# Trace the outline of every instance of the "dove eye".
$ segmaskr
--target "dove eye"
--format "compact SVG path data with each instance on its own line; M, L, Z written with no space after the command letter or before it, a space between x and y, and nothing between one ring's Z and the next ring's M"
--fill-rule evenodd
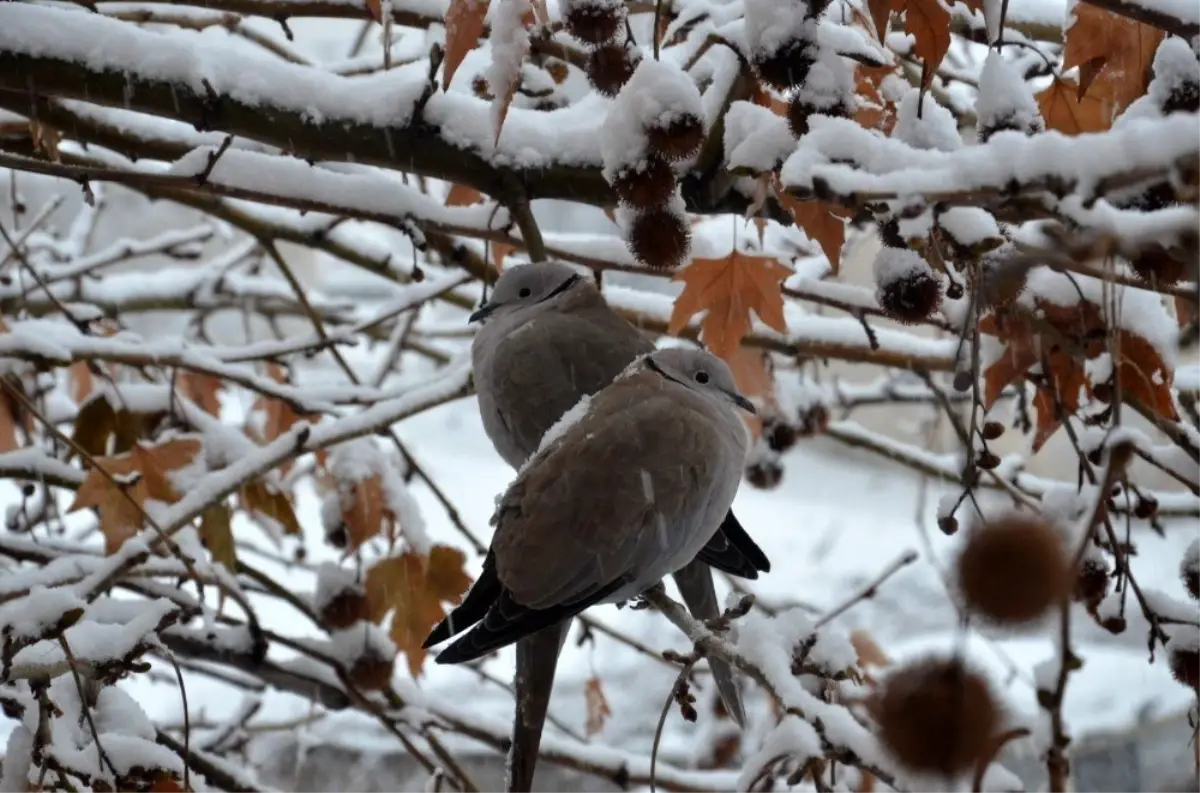
M523 288L519 290L518 295L521 298L528 298L531 294L531 289L527 288Z
M709 382L710 378L709 374L705 371L701 370L696 372L694 376L695 382L702 384L706 384Z

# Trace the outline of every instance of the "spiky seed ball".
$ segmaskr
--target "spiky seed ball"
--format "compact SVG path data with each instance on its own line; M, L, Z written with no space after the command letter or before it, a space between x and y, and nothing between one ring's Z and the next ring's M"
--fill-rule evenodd
M1101 558L1093 556L1086 556L1081 564L1076 576L1073 597L1075 601L1083 603L1089 611L1093 611L1098 607L1107 594L1109 582L1109 570L1105 561Z
M799 411L797 424L794 429L798 435L806 437L823 433L827 430L830 418L828 408L823 404L818 403Z
M674 192L676 184L675 175L670 165L663 159L651 156L644 159L633 165L622 168L612 180L612 186L622 200L629 205L639 209L648 210L658 208L667 204Z
M937 524L939 529L947 536L951 536L958 532L959 525L958 521L952 514L938 519Z
M874 709L882 742L903 765L915 771L950 776L974 768L990 749L1000 721L1000 714L986 680L957 659L929 658L910 664L885 678Z
M1169 626L1167 648L1169 655L1169 664L1173 677L1181 684L1200 694L1200 632L1193 626L1187 625Z
M787 109L787 119L790 132L795 138L800 139L809 132L809 110L806 104L801 101L798 96L793 96L789 101Z
M813 42L806 39L796 39L780 47L772 53L756 53L754 57L754 66L762 80L776 90L783 91L802 85L816 59L817 50Z
M1006 242L982 255L979 268L969 268L968 273L972 289L979 302L981 309L1008 307L1025 289L1029 266L1021 263L1018 257L1018 249L1010 242Z
M394 665L394 658L365 654L355 661L350 671L350 679L360 688L367 691L376 691L385 688L392 678Z
M363 593L347 589L342 591L326 602L320 611L320 617L323 624L331 630L338 630L350 627L361 620L369 618L369 607Z
M586 69L589 81L593 88L605 96L616 97L624 85L632 76L641 57L640 51L619 43L609 43L592 50L588 58Z
M777 461L772 459L757 461L746 468L746 477L750 484L759 489L772 489L778 486L781 482L783 471L781 464Z
M1054 528L1045 521L1024 513L1013 512L973 530L959 556L957 566L958 586L966 606L972 613L998 624L1018 625L1038 618L1072 592L1074 576L1062 542Z
M992 470L1000 465L1001 459L995 453L985 449L980 452L976 460L978 467L984 470Z
M1163 103L1162 110L1163 114L1181 113L1193 113L1200 112L1200 83L1193 81L1185 81L1176 86Z
M1185 263L1171 255L1165 248L1160 245L1154 244L1144 249L1131 259L1130 264L1135 273L1144 281L1153 286L1171 286L1184 279L1187 274L1187 267Z
M771 450L778 453L785 452L795 444L798 434L795 427L785 421L780 420L764 423L762 434Z
M650 151L667 161L678 161L688 158L698 152L704 139L704 124L702 119L691 113L681 113L664 124L648 126L645 131Z
M1003 424L994 420L990 420L983 423L981 432L983 439L990 441L995 440L1001 437L1005 433L1005 428Z
M877 255L874 264L877 301L890 318L906 324L916 323L928 318L941 306L941 284L930 266L923 257L910 249L884 246Z
M1134 515L1138 518L1143 520L1152 518L1157 514L1159 505L1157 499L1151 494L1139 492L1134 510Z
M673 270L685 261L690 250L691 241L689 228L684 218L667 209L659 208L638 213L627 230L627 244L630 251L637 260L649 267L661 270Z
M1181 561L1180 570L1184 584L1190 596L1195 600L1200 600L1200 539L1193 541L1186 550Z
M604 0L573 0L565 12L565 26L570 35L587 44L600 45L612 41L624 25L626 14L625 5L620 2L608 2Z

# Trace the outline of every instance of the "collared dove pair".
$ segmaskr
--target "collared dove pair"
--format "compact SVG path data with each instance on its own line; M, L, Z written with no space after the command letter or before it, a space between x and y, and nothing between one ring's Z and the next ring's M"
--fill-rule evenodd
M748 439L735 407L753 411L722 360L699 350L671 349L656 352L652 342L609 308L593 284L566 266L540 262L511 269L498 280L490 301L470 318L487 319L473 343L474 376L484 428L503 459L521 472L502 498L493 519L496 531L480 577L461 605L430 634L426 647L476 626L438 655L438 663L462 663L517 642L517 709L509 766L508 790L530 791L557 661L571 618L593 604L631 599L672 573L691 612L701 620L718 617L720 610L708 565L748 579L769 568L769 561L728 510L740 481ZM709 659L716 684L730 714L741 725L745 716L734 674L725 662ZM575 423L546 434L570 410ZM572 411L584 396L593 398Z

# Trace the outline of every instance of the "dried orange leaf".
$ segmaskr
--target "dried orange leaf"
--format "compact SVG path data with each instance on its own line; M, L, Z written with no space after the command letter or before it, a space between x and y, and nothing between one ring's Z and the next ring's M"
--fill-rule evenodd
M1088 3L1076 3L1072 10L1073 21L1066 30L1063 54L1063 69L1080 67L1079 96L1097 90L1111 97L1118 113L1147 91L1154 56L1165 35L1162 30L1128 18Z
M703 341L714 354L725 358L733 353L751 327L750 311L754 311L764 323L784 334L787 330L783 312L783 302L780 284L793 272L771 256L746 254L735 250L722 259L695 258L690 266L675 275L675 280L683 280L686 286L675 302L667 332L677 335L697 312L708 311L702 322Z
M231 573L236 571L236 550L231 527L232 510L223 502L206 508L201 517L199 535L203 544L209 551L213 562L223 564Z
M405 653L410 673L414 678L420 677L427 651L421 646L431 630L446 614L443 603L459 603L472 580L462 571L465 558L461 552L449 546L434 545L428 557L412 552L380 560L367 573L365 587L371 621L380 621L390 610L393 614L389 633L398 650Z
M921 60L923 69L923 82L926 87L932 84L933 77L949 49L951 40L950 25L951 18L949 13L939 0L893 0L893 10L902 10L897 6L902 6L905 16L905 31L914 37L913 53Z
M211 415L219 417L221 404L218 395L224 385L219 378L201 373L188 371L179 374L176 380L176 386L180 394Z
M476 48L484 28L484 21L489 5L488 0L452 0L445 17L446 35L446 47L442 86L447 91L455 73L468 52Z
M1080 100L1077 84L1073 81L1056 77L1050 85L1036 96L1041 114L1048 128L1070 135L1105 131L1111 126L1114 110L1113 99L1099 92L1094 92Z
M840 255L845 239L845 223L843 219L847 213L843 209L818 200L800 201L784 191L777 181L776 186L776 195L781 204L791 213L795 221L805 232L808 237L819 244L829 262L832 273L836 276L840 270Z
M765 350L742 345L725 358L734 376L739 391L748 397L757 398L766 403L774 404L774 376L771 370L769 355ZM744 415L743 418L755 439L762 433L762 419L756 415Z
M167 474L190 465L203 448L196 438L179 438L156 446L144 447L137 443L130 453L111 457L92 457L96 467L91 468L78 490L68 512L86 508L96 509L99 514L101 531L106 540L106 554L112 554L130 537L135 535L143 524L145 503L149 499L166 503L175 503L182 496L171 483Z
M590 737L602 731L607 719L612 713L611 709L604 694L601 682L597 677L592 677L585 684L586 715L585 733Z
M482 194L474 188L466 185L453 184L446 198L445 205L449 207L468 206L482 202L484 199Z
M270 486L262 479L256 479L242 486L239 491L239 497L242 508L253 515L269 518L282 527L284 534L300 536L302 532L291 503L286 494Z
M384 500L381 475L377 473L355 483L352 488L349 503L343 502L342 519L347 531L348 541L346 549L348 553L356 550L364 543L381 532L384 519Z
M0 395L0 453L13 451L19 447L16 432L17 421L14 406L8 394Z
M876 35L881 43L885 40L889 27L892 10L892 0L867 0L867 7L869 11L871 19L874 25Z
M95 389L95 378L87 361L80 360L70 365L67 370L69 393L74 402L79 405L88 399Z

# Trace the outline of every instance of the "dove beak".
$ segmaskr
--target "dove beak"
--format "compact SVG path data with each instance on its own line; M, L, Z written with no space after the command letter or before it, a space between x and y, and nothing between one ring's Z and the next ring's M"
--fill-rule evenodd
M729 396L731 400L735 405L752 414L757 415L757 411L754 405L744 396L736 392L726 391L725 393Z
M485 303L469 316L468 321L470 323L478 322L486 318L494 312L498 308L499 304L493 303Z

